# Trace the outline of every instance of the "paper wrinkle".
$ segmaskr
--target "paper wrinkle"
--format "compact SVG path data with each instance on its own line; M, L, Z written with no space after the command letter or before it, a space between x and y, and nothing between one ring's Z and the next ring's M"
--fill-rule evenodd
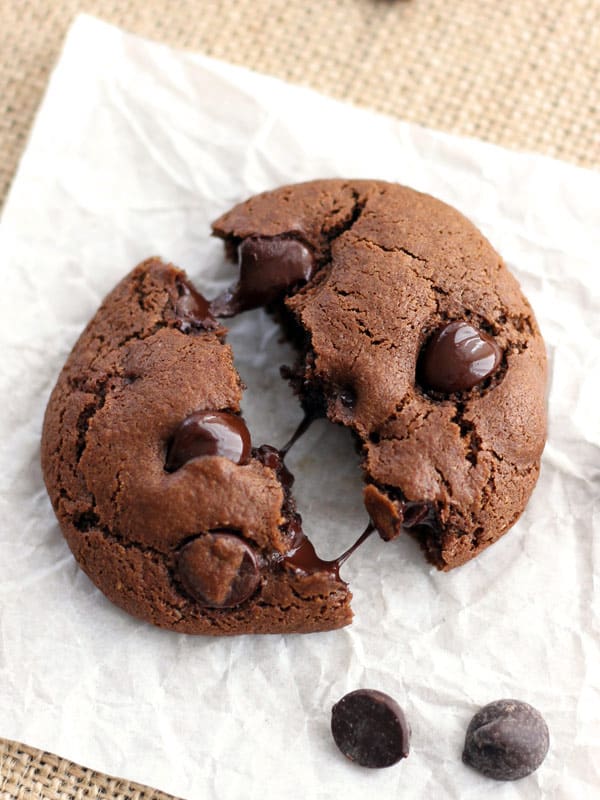
M0 477L1 561L0 601L0 706L6 710L1 735L39 746L102 771L150 784L184 798L339 798L381 797L478 799L492 791L498 800L593 797L600 787L600 641L600 416L596 407L600 335L600 175L541 157L508 152L488 144L449 136L351 107L238 67L148 43L87 17L79 17L69 35L4 210L0 234L4 284L0 300L0 340L3 346ZM110 604L76 566L62 537L44 490L39 463L39 438L46 401L68 351L106 293L131 268L148 255L159 255L188 270L199 290L212 297L235 280L235 266L224 262L221 243L209 237L210 221L247 196L284 183L338 175L399 181L439 196L478 223L522 283L545 335L550 362L549 437L539 483L521 520L510 534L466 566L444 575L429 566L408 536L386 544L373 535L342 569L354 595L355 623L344 630L322 634L211 639L178 636L130 618ZM321 420L300 440L288 458L296 477L294 492L308 532L322 557L334 557L354 540L366 523L358 458L348 433ZM518 697L541 709L550 727L552 745L545 764L534 776L512 784L494 785L459 761L466 728L476 708L500 697ZM232 320L230 339L247 389L242 404L255 443L283 444L303 415L278 366L293 363L294 353L262 310ZM411 755L397 767L377 772L358 769L339 755L329 733L330 707L346 692L362 686L388 691L404 707L413 731Z

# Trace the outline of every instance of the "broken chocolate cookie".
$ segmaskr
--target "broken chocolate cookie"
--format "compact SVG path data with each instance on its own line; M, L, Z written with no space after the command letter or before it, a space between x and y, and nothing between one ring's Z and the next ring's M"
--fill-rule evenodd
M275 448L252 448L250 434L240 414L241 385L222 328L209 311L207 302L191 285L182 272L153 258L137 267L109 294L71 352L49 401L43 428L42 463L47 488L61 528L80 566L108 598L127 611L159 626L187 633L220 634L317 631L337 628L351 622L350 594L333 562L320 561L304 533L290 491L292 480Z
M403 186L377 181L322 180L280 188L251 198L219 218L213 227L231 254L239 253L241 280L212 306L214 313L226 315L256 305L261 275L280 292L262 295L300 351L296 366L285 369L309 417L321 415L352 430L362 455L367 511L384 539L394 539L403 529L418 539L430 562L444 571L464 563L501 537L519 518L537 480L546 431L546 359L544 345L532 309L499 255L469 220L441 201ZM246 252L253 252L251 285Z
M71 352L48 403L43 429L42 464L47 488L65 537L82 568L108 597L131 613L163 627L190 633L225 634L329 630L350 623L350 594L338 567L376 527L383 539L394 539L403 529L418 539L431 562L444 571L466 562L504 534L520 516L537 479L546 426L545 405L546 360L543 343L532 310L498 254L470 222L444 203L404 187L379 181L323 180L281 188L252 198L221 217L213 226L241 267L237 283L209 304L182 272L153 258L140 265L109 294ZM318 415L351 429L363 458L366 508L373 523L347 552L332 561L320 560L302 528L291 492L293 479L283 461L288 448ZM254 446L240 411L241 385L219 318L263 305L273 312L299 350L298 362L285 370L307 414L296 435L280 450L268 445Z

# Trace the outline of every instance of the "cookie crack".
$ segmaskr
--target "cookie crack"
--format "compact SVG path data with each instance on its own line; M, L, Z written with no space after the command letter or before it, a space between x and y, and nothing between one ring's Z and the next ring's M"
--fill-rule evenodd
M98 412L105 405L108 389L106 388L111 377L107 376L100 381L93 392L88 392L96 395L96 401L86 404L80 413L76 424L77 432L76 455L76 463L79 464L87 446L87 436L91 421Z
M356 243L363 243L371 245L385 252L391 252L389 253L398 252L403 253L412 259L424 263L429 263L427 259L417 255L406 248L401 246L396 246L392 247L383 245L380 243L364 237L355 239Z
M324 232L326 243L320 262L318 269L313 278L304 288L309 288L315 277L324 270L332 265L333 260L332 255L332 249L335 242L343 235L351 231L362 215L364 211L367 201L367 197L362 195L359 191L351 187L351 191L353 200L353 206L346 218L342 220Z
M472 466L476 466L478 462L478 454L482 449L482 441L477 431L474 421L465 417L466 407L464 402L457 402L455 405L455 412L450 421L458 426L461 438L466 449L465 458Z
M448 498L452 498L453 492L452 486L451 484L440 469L435 465L432 466L439 479L441 484L443 485L447 492Z
M362 195L357 189L351 188L353 201L353 205L347 217L325 232L328 243L331 244L338 238L351 230L361 217L367 202L367 197Z

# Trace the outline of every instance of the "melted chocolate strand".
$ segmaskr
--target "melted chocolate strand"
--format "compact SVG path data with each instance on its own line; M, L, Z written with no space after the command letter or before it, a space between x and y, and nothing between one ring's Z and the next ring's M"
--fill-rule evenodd
M179 296L175 303L175 314L178 319L178 327L182 332L187 333L194 329L214 330L220 326L212 314L207 300L187 281L182 278L176 278L176 285Z
M295 443L309 428L318 415L316 414L306 413L293 435L279 451L283 459Z
M365 542L375 530L374 524L370 521L363 532L353 545L350 546L341 556L336 559L339 568L341 567L346 560Z
M371 534L375 530L373 525L370 521L365 530L353 545L348 548L341 556L332 560L324 560L318 557L312 544L302 531L300 525L296 529L295 548L282 559L284 564L288 564L293 568L308 573L319 571L329 572L336 580L340 580L339 570L342 565Z
M336 580L340 580L339 571L339 565L337 560L327 561L318 557L314 548L311 542L300 529L300 536L295 548L282 558L282 563L302 572L309 573L320 571L329 572L332 577Z

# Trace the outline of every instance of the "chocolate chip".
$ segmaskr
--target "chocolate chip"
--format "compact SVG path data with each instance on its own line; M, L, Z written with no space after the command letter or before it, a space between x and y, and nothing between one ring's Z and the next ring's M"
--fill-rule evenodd
M205 606L217 608L231 608L239 605L249 598L256 590L260 581L260 574L255 554L249 545L236 535L225 533L209 533L200 536L185 544L179 552L177 559L177 575L186 592Z
M175 303L175 313L178 319L178 326L185 334L193 329L206 329L211 330L216 328L220 325L214 318L210 311L209 302L187 281L179 277L176 281L178 297Z
M509 699L502 699L484 706L473 718L467 730L462 758L465 763L487 776L499 780L514 780L527 776L539 767L547 754L549 743L549 735L547 725L538 711L525 702Z
M462 321L454 321L440 329L432 336L423 349L418 366L418 375L423 387L446 393L468 390L481 382L495 371L502 359L502 351L491 336Z
M409 748L410 730L402 710L396 702L386 694L377 690L359 689L346 695L333 706L331 725L332 734L337 746L347 758L365 767L374 768L388 767L408 756Z
M356 400L356 394L350 387L346 387L341 389L338 395L339 400L342 405L347 408L351 409L355 406Z
M211 311L216 316L228 317L246 310L269 304L288 289L298 284L308 281L315 271L315 260L312 251L302 242L288 236L277 236L273 237L250 237L243 240L238 249L238 257L240 273L238 283L226 291L211 303Z
M165 469L170 472L177 470L192 459L204 456L223 456L239 464L247 463L250 454L251 446L250 434L242 418L232 413L224 412L195 412L185 419L176 430L169 446L165 465Z

